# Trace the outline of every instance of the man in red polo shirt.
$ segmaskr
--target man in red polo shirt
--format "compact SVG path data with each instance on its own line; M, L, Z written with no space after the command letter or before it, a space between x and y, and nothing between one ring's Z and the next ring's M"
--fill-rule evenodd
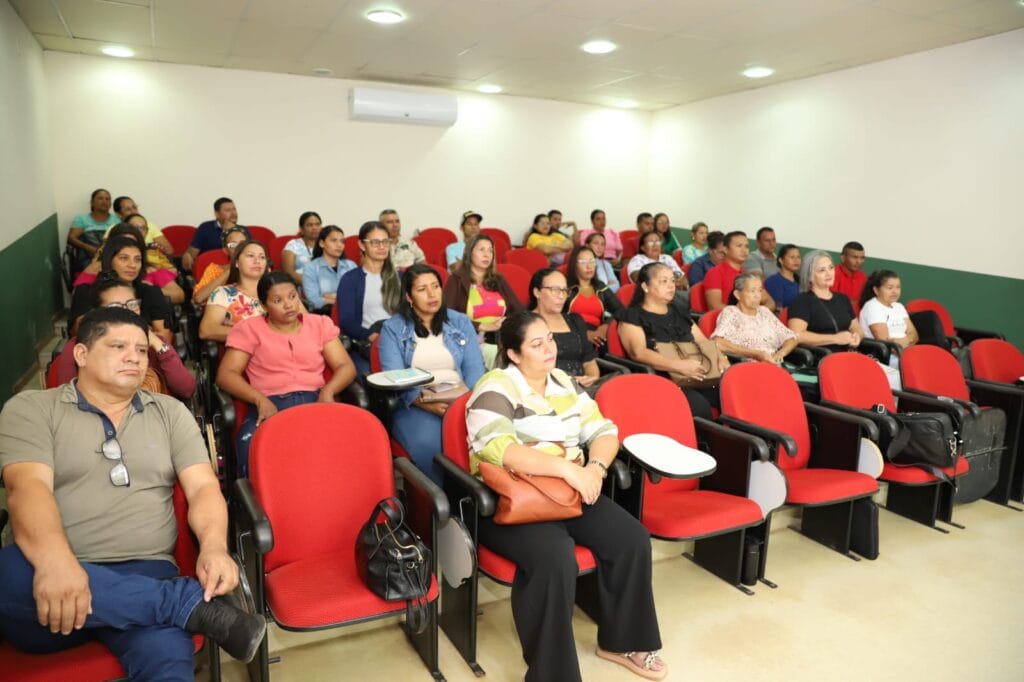
M724 308L728 303L736 277L743 272L743 265L749 256L749 240L743 231L734 231L726 234L724 238L724 244L726 251L725 260L710 270L703 280L705 297L709 311ZM761 304L766 306L771 310L775 310L775 303L765 290L762 294Z
M859 242L851 241L844 245L840 257L840 264L835 270L835 278L830 290L834 292L843 293L856 305L860 298L861 293L866 283L866 276L862 269L865 258L864 248Z

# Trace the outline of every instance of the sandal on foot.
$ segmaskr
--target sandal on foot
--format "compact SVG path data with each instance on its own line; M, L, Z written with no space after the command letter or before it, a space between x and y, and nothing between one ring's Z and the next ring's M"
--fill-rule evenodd
M658 651L651 651L645 656L643 665L637 665L631 657L637 652L615 653L606 651L598 647L595 654L601 658L618 664L628 669L635 674L644 678L654 680L663 680L667 675L668 669L667 665L658 655ZM652 669L656 661L660 661L663 666L660 670Z

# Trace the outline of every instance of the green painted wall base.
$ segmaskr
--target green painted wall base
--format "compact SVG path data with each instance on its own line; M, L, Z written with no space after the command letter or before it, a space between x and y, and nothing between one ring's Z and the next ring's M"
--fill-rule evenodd
M3 332L0 336L0 399L2 405L14 392L14 385L31 367L35 361L36 345L51 335L53 317L64 305L57 215L53 214L0 252L0 271L2 278L0 289L0 317L3 321Z

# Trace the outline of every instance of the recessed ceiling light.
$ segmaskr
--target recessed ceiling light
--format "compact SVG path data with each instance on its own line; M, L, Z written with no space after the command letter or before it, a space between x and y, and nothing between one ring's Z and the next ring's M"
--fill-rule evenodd
M393 10L379 9L377 10L372 10L366 14L366 18L372 22L380 24L393 24L402 22L405 17L400 13Z
M774 69L768 67L758 66L746 68L742 73L743 76L754 79L764 78L770 76L774 73Z
M318 67L313 69L312 74L319 76L323 76L325 77L334 75L334 70L328 67Z
M122 46L107 46L101 50L105 55L122 58L129 58L135 56L135 52L130 48Z
M607 54L617 49L617 45L607 40L594 40L586 43L581 46L582 50L590 54Z
M502 88L500 86L493 84L483 84L478 86L477 90L482 93L489 94L497 94L502 92Z

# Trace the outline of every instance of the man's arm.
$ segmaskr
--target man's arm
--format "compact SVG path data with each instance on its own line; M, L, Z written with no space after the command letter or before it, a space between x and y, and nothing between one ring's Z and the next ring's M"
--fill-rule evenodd
M239 577L237 565L227 552L227 507L211 465L204 463L189 466L179 472L178 478L188 503L188 519L189 525L199 542L199 552L196 568L197 579L204 589L204 601L230 592L237 586Z
M7 501L16 544L34 569L33 596L36 602L38 622L54 633L68 634L74 629L81 629L91 609L91 594L87 575L73 553L63 529L63 523L53 493L53 470L49 465L33 462L22 462L5 466L2 473L4 484L8 491Z

